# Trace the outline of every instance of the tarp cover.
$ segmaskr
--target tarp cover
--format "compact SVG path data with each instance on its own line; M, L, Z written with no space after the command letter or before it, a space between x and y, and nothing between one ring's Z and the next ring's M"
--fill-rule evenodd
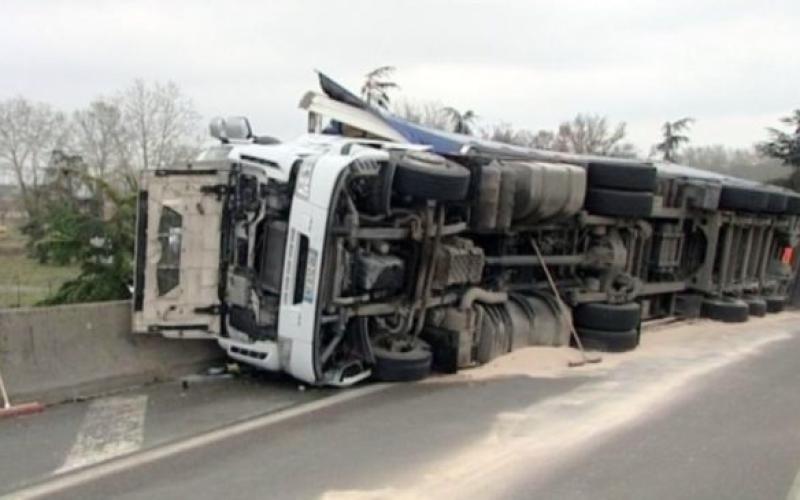
M321 87L324 93L332 99L369 111L379 117L402 136L410 143L430 146L435 153L451 156L474 155L502 158L557 162L585 165L592 163L642 165L653 165L665 175L700 178L721 181L725 183L743 184L759 186L759 183L695 168L688 166L642 160L616 158L555 152L511 145L461 134L434 129L408 121L392 114L386 110L375 108L321 72L318 72Z
M322 91L332 99L370 112L380 118L402 136L410 143L430 146L435 153L446 155L484 155L497 157L527 159L584 164L593 160L598 161L618 163L643 163L638 161L566 154L515 146L479 138L472 136L439 130L417 124L396 116L386 110L377 108L369 104L323 73L318 71L319 80Z
M323 92L330 98L356 107L362 109L372 109L367 103L323 73L317 70L320 86Z

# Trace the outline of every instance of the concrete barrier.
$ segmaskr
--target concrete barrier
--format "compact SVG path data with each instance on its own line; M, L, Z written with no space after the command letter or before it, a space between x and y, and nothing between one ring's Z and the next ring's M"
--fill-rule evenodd
M223 353L212 340L170 340L157 336L130 334L131 308L128 300L87 304L0 310L0 367L12 400L19 402L34 399L50 403L86 397L123 388L132 385L173 378L222 359Z

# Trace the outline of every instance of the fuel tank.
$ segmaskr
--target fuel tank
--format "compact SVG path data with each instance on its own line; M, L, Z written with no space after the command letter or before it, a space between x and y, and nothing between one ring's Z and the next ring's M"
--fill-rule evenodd
M560 163L532 162L504 162L505 168L513 169L515 173L515 184L513 210L513 218L515 222L525 224L543 221L549 219L568 217L577 213L583 206L586 189L586 170L578 166Z

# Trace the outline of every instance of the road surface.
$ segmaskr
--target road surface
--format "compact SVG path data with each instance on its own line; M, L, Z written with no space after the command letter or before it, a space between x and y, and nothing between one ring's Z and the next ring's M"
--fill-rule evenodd
M56 498L321 498L325 499L420 498L709 498L795 498L800 454L800 313L786 313L736 326L707 322L659 327L644 334L642 347L632 353L605 356L602 363L569 370L563 364L574 352L558 349L531 349L512 354L487 367L411 385L374 386L338 393L275 413L89 467L58 474L12 495L22 498L44 495ZM178 411L168 418L184 419Z

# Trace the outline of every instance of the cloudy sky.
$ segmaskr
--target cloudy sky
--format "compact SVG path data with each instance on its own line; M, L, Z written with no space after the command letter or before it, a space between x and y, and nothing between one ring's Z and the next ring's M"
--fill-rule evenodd
M693 143L748 146L764 137L764 128L800 105L800 1L677 0L599 1L541 0L300 1L93 1L3 0L0 36L0 99L19 94L67 109L81 107L96 95L113 93L137 78L177 82L206 117L218 114L246 114L258 132L288 138L302 132L306 121L296 105L303 92L316 86L313 68L321 69L356 90L367 70L385 64L397 66L402 98L438 100L456 108L476 110L484 123L506 122L530 129L550 128L581 111L595 113L628 123L629 137L645 154L657 139L661 122L690 115L698 120L692 131Z

